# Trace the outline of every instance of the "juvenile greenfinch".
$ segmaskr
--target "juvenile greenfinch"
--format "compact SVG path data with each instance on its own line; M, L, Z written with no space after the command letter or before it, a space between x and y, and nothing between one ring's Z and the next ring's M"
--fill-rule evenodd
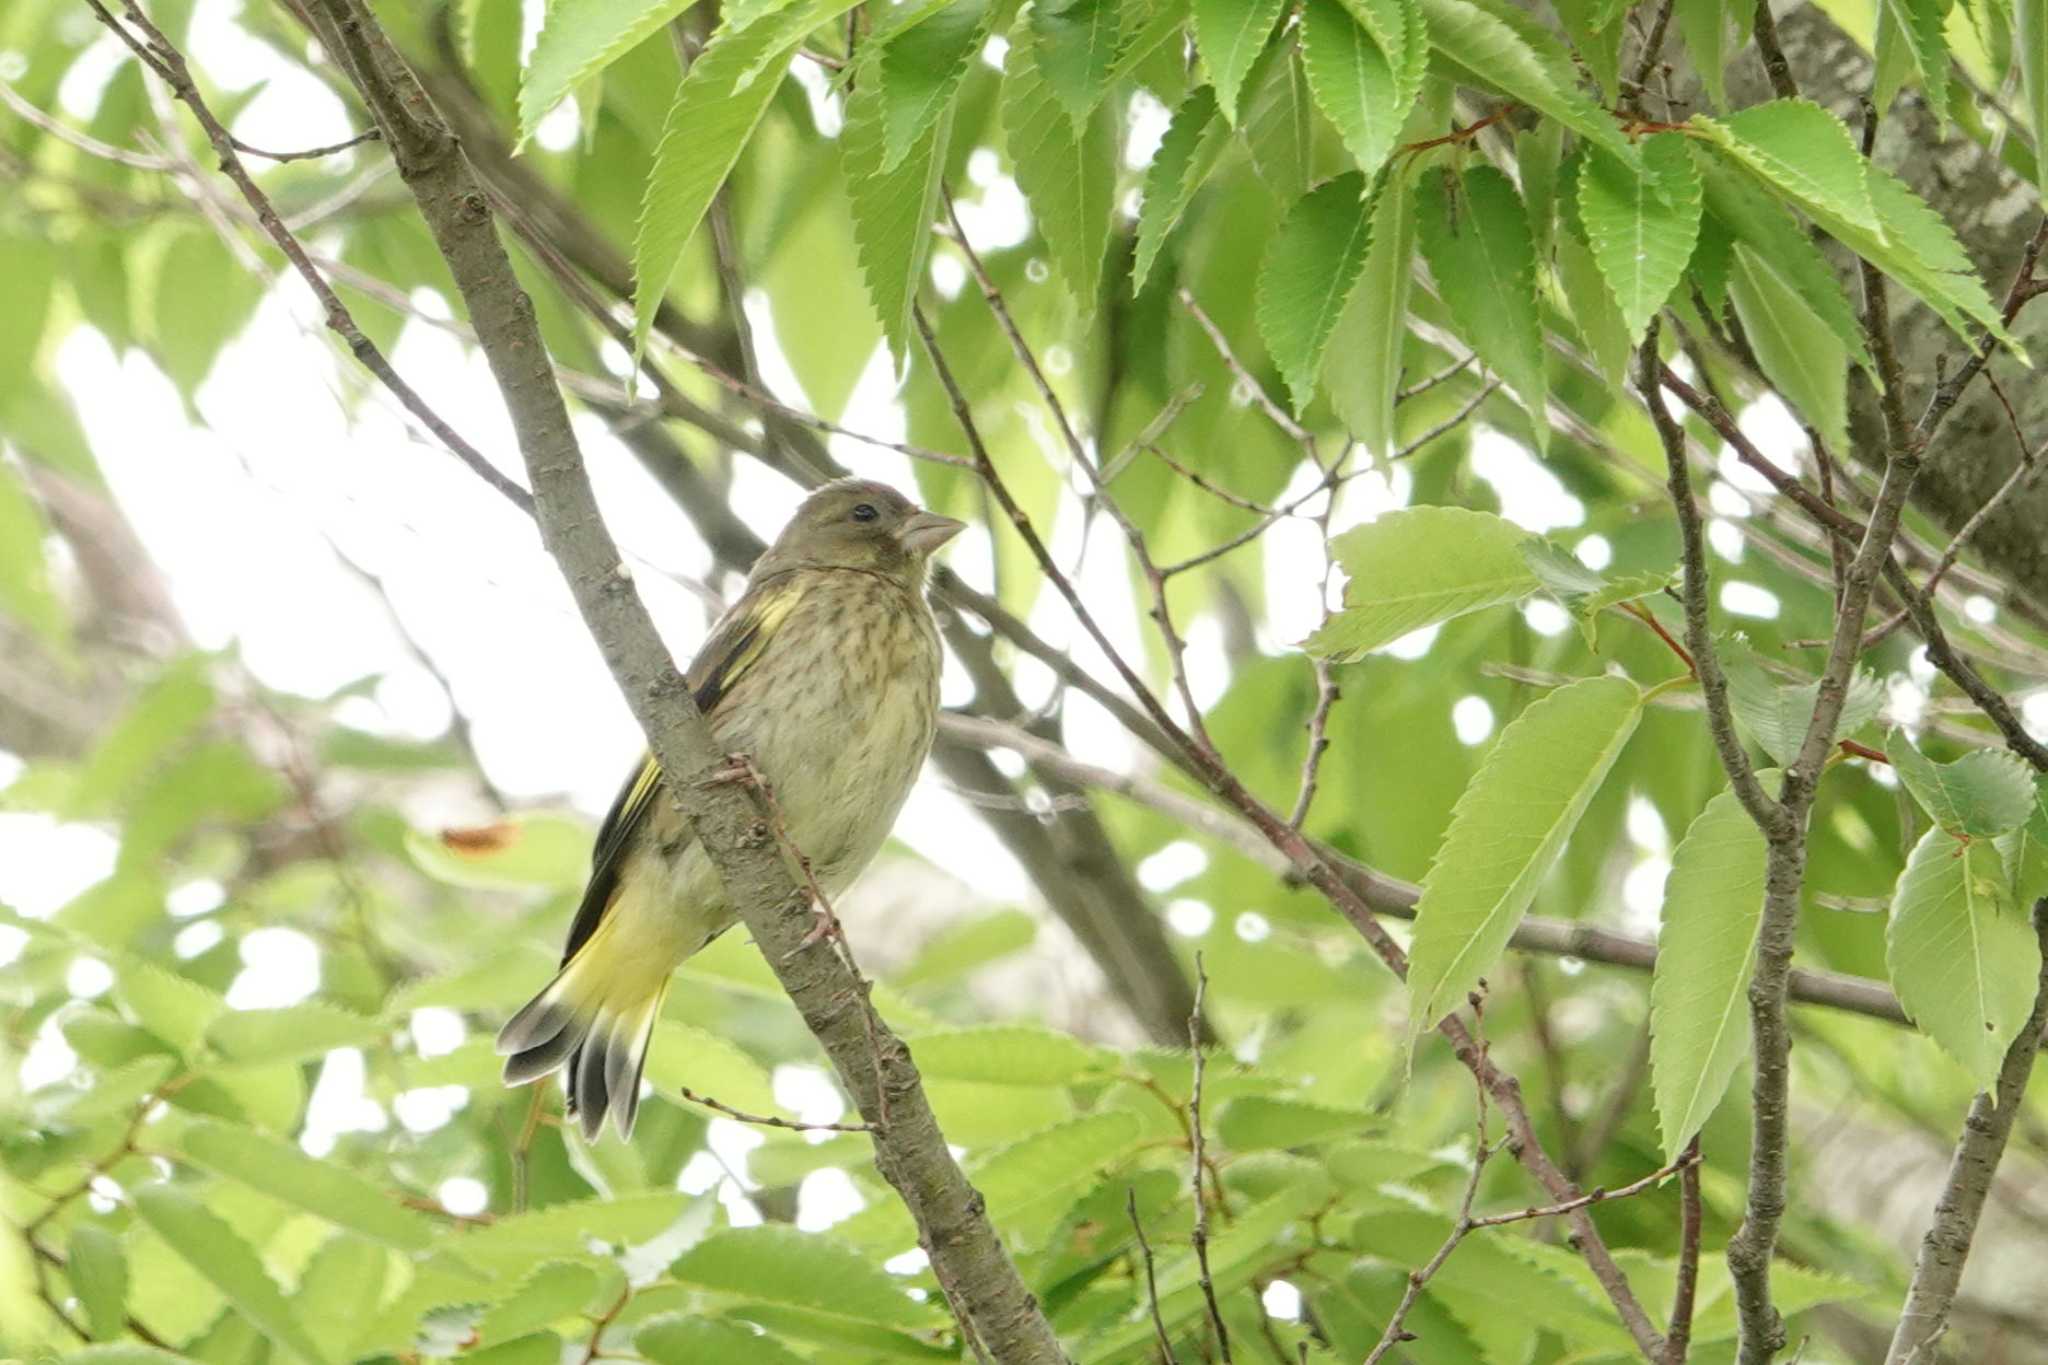
M827 897L849 886L883 844L927 754L935 727L942 650L923 589L930 556L964 527L960 521L927 512L884 484L848 479L816 489L753 568L742 596L719 620L684 676L723 750L748 757L772 789L790 837ZM622 1137L631 1137L647 1050L673 970L736 921L720 878L673 802L657 761L649 754L625 783L597 835L590 876L556 977L504 1025L496 1040L507 1085L524 1084L562 1068L567 1107L594 1140L609 1113Z

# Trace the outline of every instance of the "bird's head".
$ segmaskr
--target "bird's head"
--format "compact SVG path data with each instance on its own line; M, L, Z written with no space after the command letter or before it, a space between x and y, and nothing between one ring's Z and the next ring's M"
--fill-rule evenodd
M870 480L843 479L821 486L806 499L754 571L756 575L801 567L858 569L897 578L914 585L922 582L930 556L965 527L959 520L923 510L894 489Z

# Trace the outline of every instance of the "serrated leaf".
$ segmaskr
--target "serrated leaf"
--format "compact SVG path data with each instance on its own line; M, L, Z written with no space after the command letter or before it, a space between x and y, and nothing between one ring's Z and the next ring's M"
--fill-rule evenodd
M883 173L893 173L927 138L988 41L998 7L988 0L963 0L945 6L913 25L881 41L879 61L879 123L883 152L880 163Z
M1220 117L1212 88L1205 85L1192 88L1173 114L1168 128L1145 174L1139 213L1132 276L1132 294L1141 292L1161 249L1198 191L1230 143L1230 127Z
M1909 47L1929 106L1939 122L1945 125L1948 105L1949 53L1944 31L1946 16L1944 6L1937 0L1879 0L1879 7L1893 23Z
M20 472L10 461L0 457L0 611L13 617L62 656L68 657L71 645L69 617L52 581L43 551L48 531L35 501L30 497Z
M380 1303L393 1259L384 1247L347 1233L337 1233L323 1242L301 1274L293 1294L293 1306L316 1340L346 1341L358 1334L365 1306Z
M771 1337L751 1330L739 1322L678 1314L665 1314L640 1325L633 1338L635 1352L658 1365L802 1365L802 1360Z
M714 1232L684 1254L671 1266L670 1275L686 1284L890 1327L914 1330L933 1325L933 1310L912 1300L894 1278L872 1265L857 1252L823 1235L804 1233L785 1225L766 1224Z
M1302 12L1301 35L1304 68L1316 102L1337 129L1360 170L1369 176L1376 173L1391 153L1412 105L1414 92L1403 90L1392 59L1358 18L1340 0L1307 0Z
M1805 231L1769 192L1725 163L1708 158L1702 170L1708 216L1723 227L1730 237L1751 247L1751 269L1775 276L1821 319L1857 364L1876 380L1874 360L1869 355L1859 319L1844 292L1838 276Z
M2010 898L2002 859L1991 839L1961 841L1943 829L1931 828L1918 840L1896 885L1886 943L1888 971L1902 1006L1922 1030L1961 1064L1978 1088L1989 1089L1994 1083L2006 1050L2031 1012L2041 963L2038 940Z
M1257 320L1268 350L1288 386L1296 412L1304 411L1312 399L1325 348L1345 301L1364 264L1370 219L1363 201L1366 179L1355 170L1331 179L1294 204L1269 243L1258 275Z
M670 1019L659 1019L646 1061L646 1077L658 1093L674 1094L682 1087L749 1112L769 1114L780 1113L768 1071L730 1040L705 1030Z
M104 1228L92 1223L81 1223L70 1234L66 1258L66 1272L95 1341L111 1341L125 1330L127 1314L127 1261L119 1239Z
M1871 196L1866 163L1843 122L1822 107L1807 100L1781 99L1751 107L1720 118L1696 117L1692 122L1742 164L1809 212L1852 224L1882 239L1884 229Z
M1408 1182L1425 1173L1454 1167L1458 1163L1442 1154L1379 1139L1363 1139L1337 1144L1322 1154L1327 1170L1339 1182L1363 1189L1375 1189L1383 1184Z
M1727 678L1732 713L1739 727L1780 765L1792 764L1804 740L1819 694L1819 682L1782 683L1766 672L1745 640L1738 636L1722 645L1721 653ZM1884 704L1884 689L1867 670L1859 670L1851 677L1836 728L1838 736L1849 736L1875 718Z
M697 0L553 0L522 75L519 97L519 144L525 144L543 117L573 90L688 9Z
M464 1234L454 1248L465 1263L498 1276L521 1274L549 1259L561 1259L565 1248L583 1248L590 1238L612 1244L639 1245L672 1228L690 1210L691 1198L685 1194L662 1192L566 1203L500 1218L487 1226L475 1228Z
M513 1293L487 1310L475 1326L476 1335L483 1344L503 1343L547 1327L551 1322L590 1310L607 1286L595 1267L570 1261L555 1261L541 1265L525 1276Z
M1215 90L1219 108L1227 122L1236 123L1240 96L1246 77L1280 15L1284 0L1193 0L1190 15L1201 64Z
M1701 182L1684 136L1666 132L1644 140L1639 161L1633 165L1594 147L1582 162L1577 180L1581 218L1594 254L1628 324L1630 345L1638 344L1648 325L1682 277L1698 237L1702 206Z
M941 111L893 169L886 172L880 89L872 83L857 87L849 101L842 139L854 243L867 293L899 368L910 351L912 307L924 277L933 238L931 227L937 208L939 184L952 124L950 108Z
M1804 421L1816 429L1830 450L1844 450L1848 437L1847 372L1849 356L1828 326L1744 245L1736 244L1728 283L1730 301L1765 375Z
M1996 839L2011 881L2014 903L2023 912L2029 911L2035 902L2048 896L2048 776L2035 778L2035 801L2027 821L2017 829Z
M1571 69L1569 54L1552 37L1531 26L1516 26L1506 16L1465 0L1421 0L1420 9L1433 48L1480 85L1496 88L1622 158L1633 159L1635 152L1614 119L1565 76Z
M1595 367L1616 388L1623 386L1632 356L1628 324L1590 248L1575 231L1561 225L1553 237L1553 258L1564 295Z
M1938 827L1955 836L1992 837L2020 829L2038 809L2037 783L2029 767L2016 756L2000 750L1976 750L1952 762L1938 764L1926 758L1900 731L1893 732L1885 751L1903 785Z
M188 1265L223 1294L231 1305L273 1342L313 1365L324 1365L327 1358L309 1335L249 1244L230 1225L183 1188L155 1182L133 1191L134 1207L140 1216Z
M1601 677L1570 683L1533 703L1505 728L1456 804L1449 829L1422 886L1409 965L1410 1034L1417 1037L1459 1006L1497 959L1642 715L1640 690L1625 678Z
M2013 0L2013 43L2022 77L2024 107L2036 150L2036 177L2044 193L2048 195L2048 155L2043 155L2041 149L2048 144L2048 0Z
M141 1024L182 1053L190 1054L197 1048L210 1022L227 1008L225 1001L204 987L142 958L133 958L120 965L117 975L117 995Z
M1541 587L1521 548L1529 533L1502 518L1462 508L1423 506L1395 510L1332 539L1330 548L1347 575L1344 610L1302 645L1308 653L1346 663L1420 628L1489 607L1516 601Z
M1014 36L1001 93L1001 120L1016 179L1026 196L1037 228L1068 291L1085 312L1093 309L1098 298L1113 209L1116 166L1112 121L1105 109L1098 109L1078 130L1038 72L1029 42L1021 30Z
M1034 47L1041 75L1076 126L1082 124L1106 96L1120 37L1119 8L1115 0L1041 0L1032 7L1029 21L1034 35Z
M1283 205L1291 205L1309 191L1315 181L1315 107L1297 45L1283 40L1265 49L1248 78L1246 99L1237 124L1258 179Z
M227 1124L198 1119L185 1128L177 1142L182 1153L196 1164L377 1242L404 1251L422 1251L434 1241L435 1231L424 1216L397 1203L382 1189L343 1165L311 1158L294 1145Z
M1531 536L1522 545L1523 554L1545 590L1571 613L1590 649L1597 649L1599 616L1606 609L1662 591L1672 581L1676 570L1648 571L1611 577L1589 568L1547 540Z
M1139 1118L1129 1110L1113 1109L1074 1118L1026 1136L976 1162L972 1170L973 1184L987 1199L991 1221L1025 1245L1034 1245L1052 1229L1078 1186L1094 1181L1100 1171L1135 1149L1143 1135Z
M1063 1085L1113 1066L1114 1057L1065 1033L1024 1025L993 1025L914 1037L910 1046L921 1073L931 1077L1006 1085L1043 1086Z
M676 90L646 183L633 256L635 287L635 355L643 350L657 311L686 246L767 109L781 83L786 57L810 30L850 9L857 0L811 0L799 9L735 31L722 31L699 55Z
M1370 209L1370 235L1363 264L1324 351L1323 382L1334 410L1371 459L1391 458L1396 440L1395 403L1400 384L1415 247L1414 193L1406 175L1396 170L1386 175Z
M1547 447L1549 429L1547 364L1536 298L1534 247L1523 206L1513 185L1499 169L1477 164L1453 182L1447 173L1427 173L1418 189L1418 240L1440 294L1466 340L1485 364L1500 374L1528 410L1538 447Z
M1363 1111L1344 1110L1285 1097L1249 1095L1229 1099L1216 1111L1216 1136L1231 1150L1240 1152L1300 1147L1340 1137L1354 1137L1374 1126L1373 1116Z
M1674 853L1665 891L1651 992L1651 1073L1654 1099L1667 1160L1674 1160L1718 1106L1748 1050L1747 995L1762 918L1767 848L1764 836L1731 788L1713 797L1687 830ZM1759 772L1759 781L1775 782L1776 771Z
M226 1060L234 1064L255 1065L317 1057L336 1048L362 1046L383 1038L389 1030L377 1020L315 1000L284 1008L228 1011L217 1017L207 1029L206 1040Z

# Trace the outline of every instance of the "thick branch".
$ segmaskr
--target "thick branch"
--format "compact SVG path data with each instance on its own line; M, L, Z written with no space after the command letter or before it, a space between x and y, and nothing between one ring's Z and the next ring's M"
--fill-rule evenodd
M1902 1365L1930 1358L1933 1345L1945 1332L1980 1219L2017 1116L2048 1024L2048 898L2034 906L2033 923L2044 956L2034 1010L2008 1049L1993 1090L1977 1094L1970 1108L1932 1221L1924 1237L1907 1298L1887 1356L1887 1365Z
M601 519L532 308L496 235L488 198L444 125L367 12L354 0L323 0L318 24L372 110L470 311L483 350L508 409L533 486L544 543L557 560L603 655L677 791L694 793L685 811L751 933L875 1132L876 1164L904 1200L963 1327L1003 1362L1065 1362L1061 1346L985 1215L984 1204L950 1155L906 1048L873 1011L860 978L829 948L803 948L813 920L757 805L740 790L702 785L725 759L662 645Z

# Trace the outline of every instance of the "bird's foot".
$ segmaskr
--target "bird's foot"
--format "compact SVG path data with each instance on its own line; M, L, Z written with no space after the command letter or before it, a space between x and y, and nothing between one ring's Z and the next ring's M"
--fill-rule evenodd
M749 754L741 752L726 754L720 764L709 770L699 784L705 787L734 784L751 786L763 791L769 791L767 780Z

